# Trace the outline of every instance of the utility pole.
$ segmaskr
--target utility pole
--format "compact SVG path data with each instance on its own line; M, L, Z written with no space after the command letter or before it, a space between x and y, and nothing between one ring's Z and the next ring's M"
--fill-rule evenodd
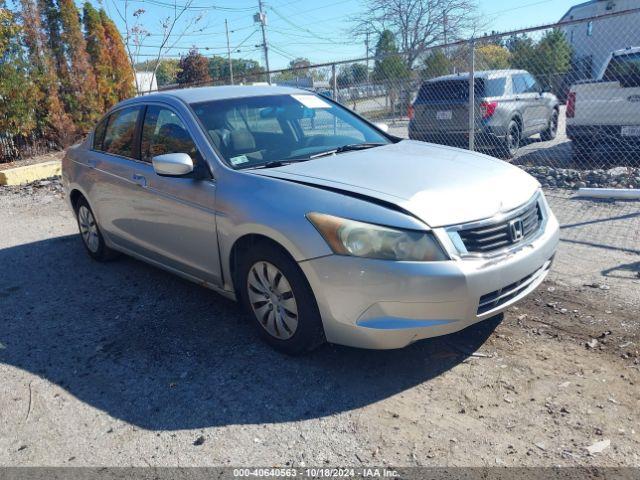
M254 22L259 22L261 27L263 41L262 46L264 51L266 71L267 82L271 84L270 74L270 70L268 52L268 44L266 30L267 19L266 14L263 10L263 0L258 0L259 9L259 13L254 16Z
M370 32L367 30L365 33L365 38L366 58L366 78L368 84L369 82L369 36Z
M230 84L232 85L234 84L233 71L232 60L231 55L230 42L228 24L227 19L225 19L225 24L226 36L227 46L228 60L229 68Z

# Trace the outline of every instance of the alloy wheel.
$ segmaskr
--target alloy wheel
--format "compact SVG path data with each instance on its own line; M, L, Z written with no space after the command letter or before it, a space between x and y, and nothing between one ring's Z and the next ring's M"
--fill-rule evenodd
M78 221L81 235L84 242L89 251L93 253L97 253L100 245L100 240L98 234L98 228L92 213L85 205L81 205L78 211Z
M507 135L507 147L512 155L516 155L515 154L519 148L520 140L520 132L518 126L514 123L510 128Z
M247 288L250 304L253 312L260 325L273 337L280 340L287 340L295 334L298 326L298 309L296 301L291 285L283 273L274 265L264 260L253 264L249 271L247 281Z

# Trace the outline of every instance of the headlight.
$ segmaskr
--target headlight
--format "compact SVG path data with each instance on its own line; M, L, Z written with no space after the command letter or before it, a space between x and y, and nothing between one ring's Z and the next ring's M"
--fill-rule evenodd
M418 231L402 230L370 224L318 213L310 213L306 216L316 228L336 254L379 259L407 261L438 261L447 260L448 258L431 233Z

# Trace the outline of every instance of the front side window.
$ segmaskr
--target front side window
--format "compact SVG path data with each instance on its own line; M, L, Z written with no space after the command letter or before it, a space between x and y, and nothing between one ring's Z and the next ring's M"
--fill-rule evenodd
M529 75L524 75L524 81L526 85L526 92L531 93L538 93L540 90L539 86L537 82L533 76Z
M513 82L513 92L516 94L526 93L528 87L524 77L524 75L514 75L512 80Z
M182 121L175 112L165 107L155 105L151 105L147 109L142 130L141 147L141 157L143 161L151 162L153 157L160 155L171 153L185 153L189 154L195 163L198 156L195 144Z
M105 118L101 120L95 128L94 132L92 148L99 151L102 150L106 127L109 119L109 117L105 117Z
M388 138L347 110L317 95L300 93L293 95L275 95L244 97L199 103L191 105L216 149L232 168L249 168L263 166L273 162L282 162L311 160L316 155L336 149L370 148L391 142Z
M102 146L103 151L116 155L132 158L136 158L137 154L135 151L135 135L138 118L140 111L140 107L130 107L114 112L110 117L106 129Z

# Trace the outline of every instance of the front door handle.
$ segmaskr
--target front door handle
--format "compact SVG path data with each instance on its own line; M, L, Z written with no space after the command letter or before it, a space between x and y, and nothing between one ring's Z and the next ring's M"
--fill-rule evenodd
M90 157L87 161L87 165L88 167L93 169L96 168L97 163L95 159L91 158Z
M132 176L132 180L138 185L142 187L146 187L147 184L146 179L143 175L135 174Z

